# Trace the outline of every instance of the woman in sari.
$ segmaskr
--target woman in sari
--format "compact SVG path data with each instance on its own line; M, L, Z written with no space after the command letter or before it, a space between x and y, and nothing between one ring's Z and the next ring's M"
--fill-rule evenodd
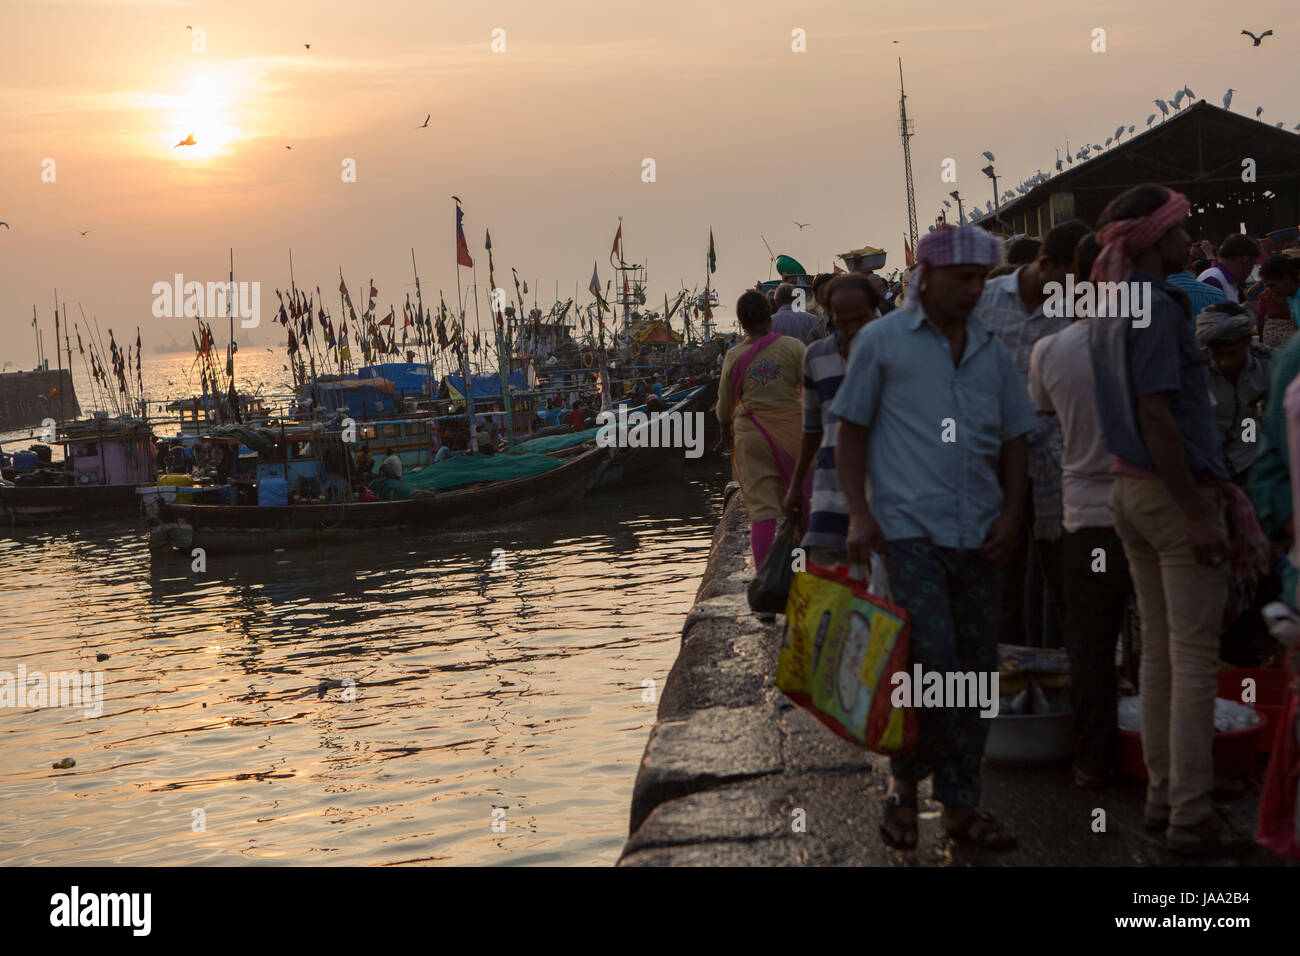
M740 484L751 528L751 548L756 567L760 565L772 545L785 491L790 482L802 439L802 409L800 388L805 350L803 342L771 331L771 311L765 295L753 289L743 294L736 304L737 317L747 337L727 352L722 364L717 413L725 433L733 437L733 474ZM812 474L809 470L804 490L805 502L809 494Z

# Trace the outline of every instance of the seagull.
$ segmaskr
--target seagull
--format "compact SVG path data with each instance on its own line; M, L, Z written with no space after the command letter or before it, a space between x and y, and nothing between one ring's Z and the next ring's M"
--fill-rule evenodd
M428 127L431 114L428 114L422 126L416 127L420 129Z
M176 144L173 148L176 148L182 146L192 146L197 144L193 133L190 133L186 138Z
M1223 108L1229 110L1232 96L1235 90L1230 87L1226 92L1223 98Z
M1153 102L1160 110L1163 116L1167 116L1169 111L1168 104L1162 99L1157 98Z
M186 27L187 31L191 31L192 33L192 26L188 25Z
M799 223L799 222L792 220L795 225L799 227L800 231L804 228L810 224Z
M1152 114L1147 118L1146 125L1149 128L1152 124L1156 118L1156 114Z
M992 152L985 150L987 151L983 151L982 155L991 162L995 161Z
M1255 113L1257 120L1261 115L1263 111L1262 106L1257 108Z
M292 146L290 145L286 145L285 148L287 150L291 150L292 148Z
M84 237L88 234L88 230L84 231L80 231L80 235Z
M310 50L311 46L309 43L307 43L303 45L306 49Z
M1263 39L1268 36L1273 35L1273 31L1270 29L1265 31L1257 36L1253 33L1243 29L1240 34L1249 36L1253 41L1253 46L1258 47Z

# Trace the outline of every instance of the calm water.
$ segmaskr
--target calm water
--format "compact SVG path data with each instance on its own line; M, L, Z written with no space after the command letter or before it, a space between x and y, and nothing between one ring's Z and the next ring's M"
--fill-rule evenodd
M0 864L612 864L625 840L631 788L658 702L645 700L648 680L660 689L677 652L679 631L705 563L725 478L724 463L713 459L670 484L591 496L570 510L517 523L422 537L393 534L348 548L209 557L206 573L194 572L181 554L150 555L142 530L130 524L54 533L0 531L0 671L102 670L104 679L103 715L93 719L74 707L0 710ZM64 756L77 760L72 770L50 769ZM504 568L493 569L493 549L503 549ZM356 688L320 685L351 678Z

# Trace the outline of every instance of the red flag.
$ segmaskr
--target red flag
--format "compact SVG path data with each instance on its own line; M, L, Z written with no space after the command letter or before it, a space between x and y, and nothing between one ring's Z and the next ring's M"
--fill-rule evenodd
M614 261L615 254L621 256L620 246L622 241L622 228L620 222L612 247L610 256L611 264L616 265Z
M392 326L394 321L395 314L394 310L390 305L390 311L388 315L378 322L378 326Z
M458 204L456 211L457 251L457 266L473 267L473 261L470 255L463 229L463 212Z
M904 237L905 265L909 267L915 266L915 260L913 251L910 246L907 237Z

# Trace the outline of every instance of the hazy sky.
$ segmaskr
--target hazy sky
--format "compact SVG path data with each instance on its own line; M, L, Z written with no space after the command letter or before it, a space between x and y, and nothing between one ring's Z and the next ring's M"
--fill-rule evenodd
M709 230L715 235L724 322L742 289L770 273L761 235L810 269L830 270L835 254L870 243L889 250L889 267L900 265L907 220L898 120L898 56L902 56L915 129L911 153L922 233L953 185L939 181L942 159L954 157L962 196L991 199L980 151L993 150L1004 189L1054 163L1056 147L1103 141L1122 123L1139 125L1184 83L1217 106L1230 86L1237 112L1300 124L1300 12L1261 0L1007 5L938 0L929 4L669 0L431 3L424 0L256 0L0 0L0 221L0 327L4 360L33 365L32 304L48 329L55 286L75 317L77 301L114 330L142 326L146 344L187 339L193 322L152 318L153 284L181 272L187 280L222 280L232 246L237 279L262 282L264 318L252 341L283 342L270 320L276 286L288 288L290 246L299 286L321 286L337 319L339 266L355 294L373 276L382 312L414 291L409 249L414 248L427 301L441 289L455 302L453 193L462 198L481 291L488 284L483 229L491 228L499 283L508 287L510 265L539 290L542 307L587 286L595 259L603 281L611 277L608 253L621 214L628 259L648 261L651 305L682 286L702 285ZM1276 31L1256 49L1239 30ZM1091 52L1093 29L1106 29L1106 53ZM642 160L655 159L656 182L642 182ZM806 30L806 53L791 51L795 28ZM505 30L505 52L491 52L493 28ZM356 183L341 181L346 158L356 160ZM202 30L206 51L195 53L189 25ZM54 160L55 182L41 182L46 159ZM190 132L198 146L174 148Z

